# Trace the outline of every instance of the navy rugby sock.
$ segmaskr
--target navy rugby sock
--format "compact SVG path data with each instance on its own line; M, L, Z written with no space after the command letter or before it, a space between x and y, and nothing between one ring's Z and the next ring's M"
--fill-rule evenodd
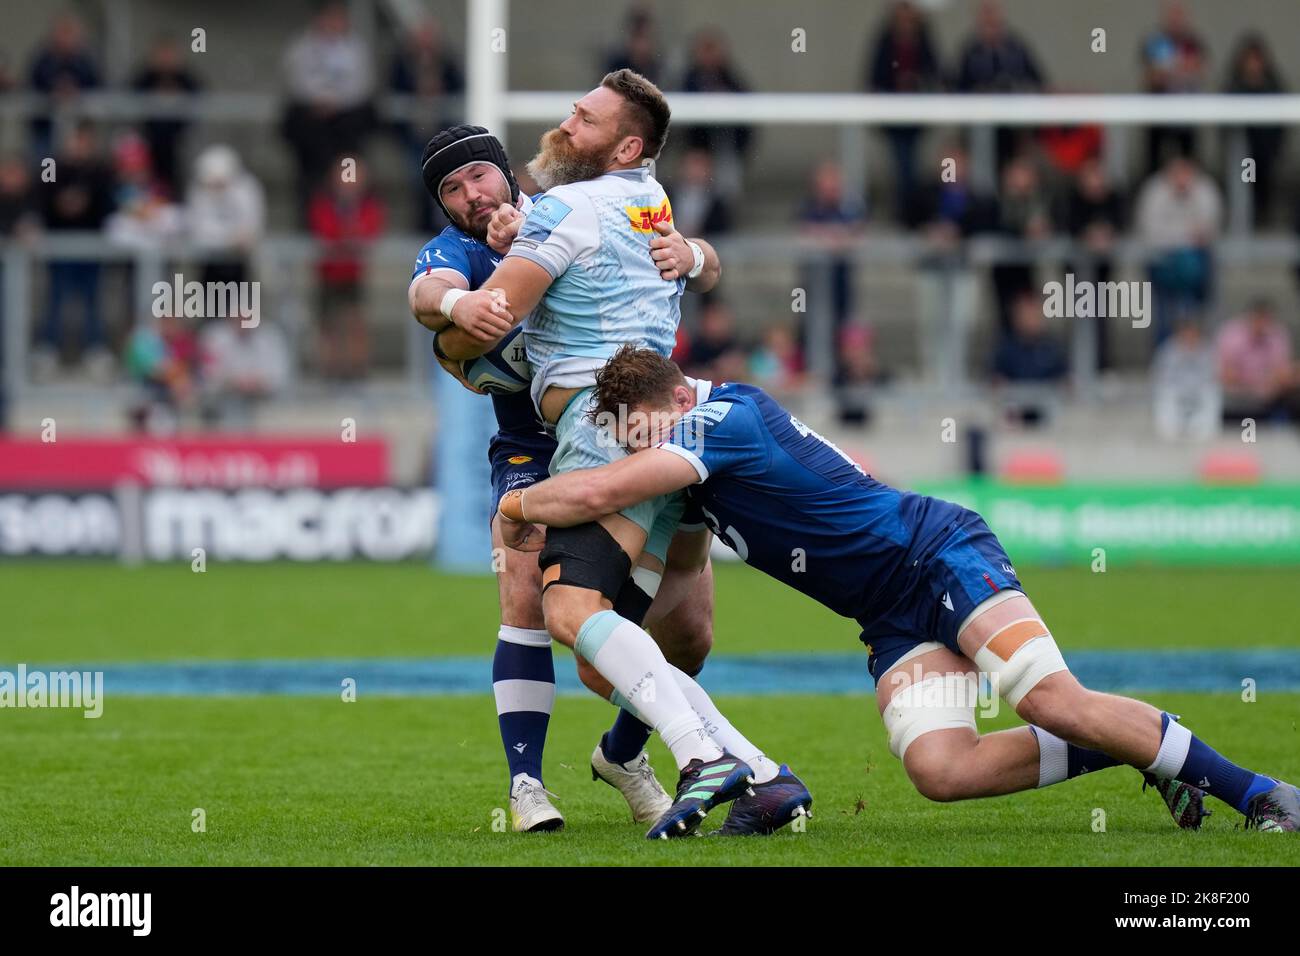
M1040 773L1038 787L1044 787L1094 771L1119 765L1120 762L1101 751L1076 746L1039 727L1030 725L1030 729L1038 740L1040 752Z
M502 625L493 660L493 689L512 788L519 775L525 774L542 783L542 757L549 721L555 698L555 680L550 634L544 630L526 629Z
M1232 763L1195 736L1168 713L1162 713L1162 741L1156 759L1147 770L1159 777L1172 778L1199 788L1230 805L1244 814L1251 798L1276 786L1277 781Z
M602 736L600 744L602 752L607 760L621 764L625 764L635 759L645 747L653 730L628 711L620 708L613 724L607 732Z

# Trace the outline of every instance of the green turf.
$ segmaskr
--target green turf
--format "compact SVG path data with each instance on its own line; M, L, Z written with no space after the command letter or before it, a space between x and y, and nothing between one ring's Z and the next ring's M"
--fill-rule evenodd
M723 863L728 864L1294 864L1300 860L1296 839L1240 831L1238 815L1223 807L1199 834L1178 832L1153 793L1141 794L1137 774L1121 768L1015 797L940 806L918 796L885 746L882 725L866 693L858 697L725 697L719 702L739 727L805 776L816 797L815 818L806 830L764 841L646 844L613 791L590 780L586 759L612 711L597 699L560 698L547 747L546 777L571 825L563 834L526 836L493 830L493 810L505 807L505 770L491 697L365 698L353 704L316 697L110 698L99 721L68 710L0 710L0 864L148 863L431 864ZM0 564L0 666L81 661L398 656L490 653L497 625L493 579L440 577L422 565L210 565L203 575L183 564L126 569L107 564ZM1066 649L1300 646L1292 610L1295 570L1158 570L1133 568L1093 576L1085 570L1024 570L1025 583ZM855 649L856 628L747 568L728 566L717 570L716 648L729 653ZM1300 695L1265 695L1250 705L1230 696L1168 694L1152 701L1183 714L1189 727L1242 764L1300 780ZM672 784L671 761L656 742L651 751L664 783ZM207 833L191 832L193 808L207 811ZM1107 812L1107 832L1091 830L1096 807Z
M0 660L37 662L130 660L462 655L489 655L497 632L494 578L439 576L421 564L222 565L210 562L205 573L193 573L187 563L126 568L100 563L0 563L0 607L5 608ZM1283 647L1300 645L1293 600L1295 569L1127 569L1093 574L1081 569L1023 569L1024 585L1065 649ZM716 648L727 653L857 649L857 628L788 588L744 566L721 565L716 568Z
M1222 806L1200 833L1179 832L1152 790L1143 794L1135 771L1118 767L1041 791L961 804L933 805L916 794L888 750L868 697L723 698L723 707L776 755L789 755L815 794L814 818L803 833L787 832L766 840L646 842L615 792L590 779L586 760L611 711L596 700L561 698L546 751L545 776L570 824L562 834L521 835L493 830L506 787L491 699L486 696L442 699L363 698L354 703L309 698L120 699L108 701L103 718L91 721L69 711L10 711L0 743L0 864L645 864L1294 865L1300 858L1295 836L1242 831L1237 814ZM1300 778L1299 696L1276 696L1247 705L1231 697L1166 695L1161 702L1183 713L1188 724L1211 741L1226 741L1239 760L1278 774ZM651 751L662 780L671 777L671 760L657 743ZM206 833L191 831L193 809L206 811ZM1092 831L1095 809L1106 813L1106 832Z

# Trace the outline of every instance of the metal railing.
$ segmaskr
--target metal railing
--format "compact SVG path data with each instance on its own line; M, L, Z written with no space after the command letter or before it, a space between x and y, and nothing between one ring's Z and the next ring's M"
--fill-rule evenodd
M830 288L832 265L838 258L856 269L889 269L909 281L959 270L982 283L988 270L999 264L1030 264L1047 273L1070 263L1080 280L1088 279L1091 257L1069 238L1057 237L1034 243L980 235L943 254L921 236L874 234L830 252L823 243L796 235L767 233L716 239L726 278L719 292L736 306L740 330L753 333L763 323L779 321L802 326L807 341L806 362L812 384L830 385L836 364L835 317ZM89 261L130 267L129 302L116 305L132 324L152 314L155 283L198 280L202 264L222 255L181 241L163 246L122 245L97 234L46 234L33 241L0 243L3 284L4 379L14 400L49 389L88 394L91 387L65 381L45 384L30 381L29 362L35 326L45 307L39 292L43 267L55 262ZM428 333L410 317L405 297L406 279L424 236L389 236L370 245L366 256L368 281L365 312L369 326L400 352L396 362L379 362L380 379L391 388L395 373L408 395L423 397L432 366ZM307 357L314 329L316 263L325 247L305 236L270 236L260 242L250 256L250 279L259 282L262 320L278 325L293 344L299 372L295 388L313 384ZM1211 248L1219 272L1241 265L1287 270L1300 262L1300 242L1289 236L1224 237ZM944 371L938 378L938 389L955 396L978 388L965 378L965 362L946 351L958 347L957 336L911 324L878 328L880 336L931 334L934 357ZM1085 400L1096 394L1096 323L1069 320L1067 334L1074 394ZM1110 257L1116 277L1146 278L1144 269L1156 253L1133 239L1118 240ZM793 311L790 295L801 281L807 282L805 312ZM912 385L904 376L897 385ZM688 315L698 304L686 305Z

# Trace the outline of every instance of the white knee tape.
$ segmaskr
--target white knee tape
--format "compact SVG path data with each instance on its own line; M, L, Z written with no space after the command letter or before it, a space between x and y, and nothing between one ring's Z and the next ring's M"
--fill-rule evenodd
M963 674L936 674L912 684L895 694L883 712L883 719L889 735L890 751L901 760L907 749L920 736L933 731L960 728L976 729L975 710L978 698L978 684L973 675Z
M1010 623L996 633L976 654L974 660L980 671L988 675L996 690L1013 708L1018 707L1022 700L1043 678L1068 668L1048 629L1038 618L1024 618Z

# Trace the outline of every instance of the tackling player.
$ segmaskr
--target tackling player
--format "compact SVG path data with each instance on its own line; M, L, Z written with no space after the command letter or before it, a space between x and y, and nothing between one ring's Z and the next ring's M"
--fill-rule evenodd
M452 224L419 251L408 292L409 305L418 322L437 332L453 326L481 343L492 344L512 327L511 316L496 297L471 295L491 273L502 258L485 244L488 219L502 203L519 203L526 212L532 202L520 193L501 143L483 127L459 126L441 132L429 142L422 157L423 182ZM563 817L550 801L542 777L542 754L556 690L550 636L544 628L540 598L541 580L535 557L508 560L498 578L501 620L493 662L493 688L509 771L512 824L516 831L553 830L563 826ZM498 497L508 489L525 487L545 477L556 443L545 432L527 393L492 395L498 429L489 446L493 482ZM643 748L651 730L628 712L622 710L592 756L593 774L622 792L638 822L656 819L672 802L655 777ZM685 600L654 625L655 634L677 666L696 673L711 645L712 573L706 568ZM675 263L691 256L682 236L661 237L654 251ZM458 363L442 364L469 388ZM496 521L492 529L494 548L502 545Z
M658 157L668 133L670 110L660 90L639 74L619 69L576 103L571 117L546 135L528 170L546 191L525 219L507 256L477 294L483 301L497 295L518 323L527 315L528 357L533 368L532 396L542 417L555 428L557 447L550 471L557 473L604 464L625 454L593 427L589 417L596 371L624 343L646 344L666 356L671 352L680 318L679 299L686 287L708 289L721 273L715 252L697 240L694 267L677 281L665 284L647 252L658 225L671 223L671 204L647 164ZM547 630L603 678L584 672L587 684L652 725L672 752L679 768L677 798L646 835L651 838L688 835L711 808L743 793L756 800L748 784L763 785L793 813L806 811L811 801L802 785L733 729L694 680L670 663L639 623L641 609L653 600L684 504L678 495L641 501L595 522L551 533L538 562L543 571L543 609ZM456 361L476 357L485 347L467 334L453 328L438 339L445 354ZM697 533L699 561L707 554L707 535Z
M1300 789L1233 764L1192 734L1172 716L1138 700L1088 690L1074 678L996 538L979 515L959 505L883 485L754 385L689 382L672 362L652 350L624 348L599 373L594 411L634 453L600 468L563 475L502 497L506 544L522 541L529 522L559 529L685 488L715 533L748 563L860 623L891 748L922 795L939 802L998 795L1054 784L1082 773L1122 764L1135 766L1157 785L1181 825L1200 825L1202 791L1242 812L1247 825L1270 831L1300 831ZM979 736L975 717L977 674L984 673L1029 726Z

